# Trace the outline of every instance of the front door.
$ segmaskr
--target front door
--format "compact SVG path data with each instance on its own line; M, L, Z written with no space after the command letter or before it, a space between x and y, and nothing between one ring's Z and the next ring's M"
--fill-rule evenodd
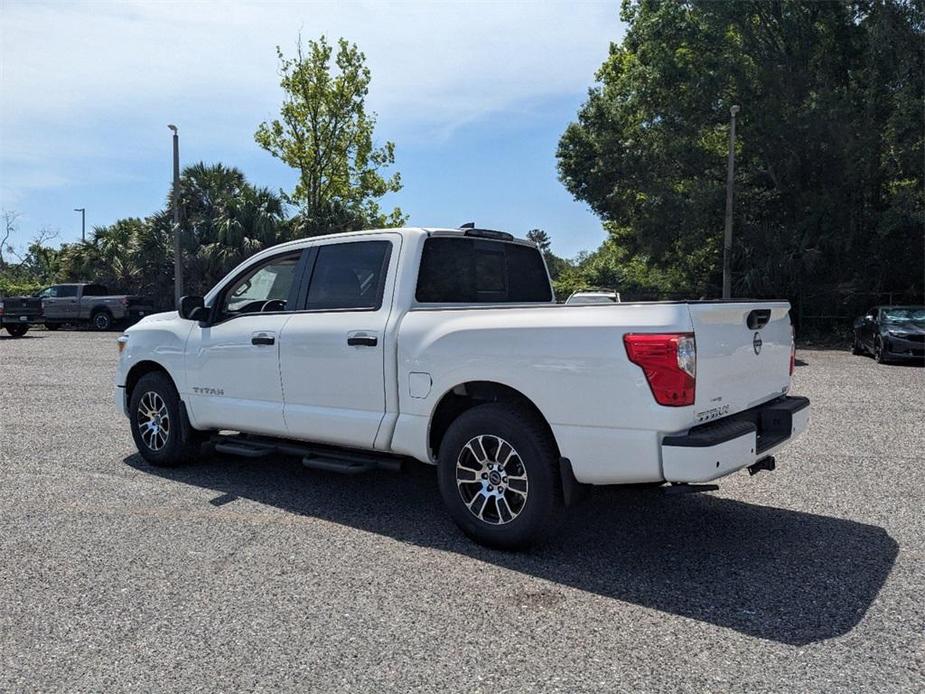
M78 317L78 285L55 285L44 290L40 294L42 301L44 317L49 320L62 321L75 321Z
M361 237L355 241L329 243L313 247L308 261L310 281L299 311L293 314L282 330L280 345L280 370L285 392L285 416L290 435L298 439L363 448L372 448L386 408L384 374L385 330L390 311L392 290L401 236L392 232Z
M286 429L283 417L283 400L279 369L280 336L291 315L290 292L297 292L295 280L301 251L280 254L257 262L230 281L214 300L210 325L194 327L187 342L186 360L188 400L191 417L197 428L223 429L266 435L285 435Z

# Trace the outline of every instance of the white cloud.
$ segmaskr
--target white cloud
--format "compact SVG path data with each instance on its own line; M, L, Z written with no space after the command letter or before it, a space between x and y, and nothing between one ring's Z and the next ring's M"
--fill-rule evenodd
M426 140L444 135L465 122L499 112L527 108L545 98L583 92L606 53L608 43L621 33L615 2L234 2L61 2L39 3L4 0L0 10L0 174L8 180L25 167L34 181L61 181L64 162L91 157L128 158L158 145L147 121L208 124L209 136L229 149L253 146L251 136L257 123L276 114L279 102L275 44L291 53L299 32L308 39L323 33L355 41L366 54L374 77L369 102L390 138ZM144 133L130 139L132 151L127 153L124 132L144 123ZM16 188L5 180L4 190Z

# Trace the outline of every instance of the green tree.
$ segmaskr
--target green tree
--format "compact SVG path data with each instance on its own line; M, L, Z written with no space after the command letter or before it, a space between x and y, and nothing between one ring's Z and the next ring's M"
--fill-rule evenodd
M687 292L716 294L720 286L726 154L730 105L740 104L736 144L734 292L756 296L784 295L796 301L813 296L903 290L921 294L923 278L923 111L923 2L757 0L737 2L643 0L623 3L622 17L629 27L622 44L612 46L576 122L567 127L558 147L559 174L566 187L620 233L616 243L628 259L644 257L646 266L669 269Z
M394 143L388 142L378 148L372 143L376 116L366 111L365 102L371 77L364 55L355 45L339 38L336 52L323 35L316 41L311 39L304 48L300 37L295 58L287 58L278 46L282 89L285 94L279 118L259 125L254 138L260 146L299 172L299 179L288 199L301 208L293 229L300 236L370 227L400 226L406 219L398 207L386 215L380 210L379 201L385 194L401 190L400 174L383 177L380 171L394 163Z
M567 260L557 256L551 251L551 240L548 234L545 230L534 228L527 232L526 238L536 244L543 254L551 279L556 280L569 264Z

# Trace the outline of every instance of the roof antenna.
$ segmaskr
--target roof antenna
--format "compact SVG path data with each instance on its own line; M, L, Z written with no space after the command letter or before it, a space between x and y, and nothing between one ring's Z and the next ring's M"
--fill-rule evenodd
M474 229L475 227L475 223L473 222L468 222L463 224L458 228L463 229Z

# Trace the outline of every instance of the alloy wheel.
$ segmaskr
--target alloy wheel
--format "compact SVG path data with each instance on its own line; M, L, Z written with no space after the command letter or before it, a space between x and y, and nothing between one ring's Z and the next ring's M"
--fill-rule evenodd
M510 443L495 435L486 434L473 437L462 448L456 461L456 484L461 498L471 514L481 521L494 525L502 525L513 521L524 509L528 495L527 471L520 456Z
M148 391L142 397L139 402L137 414L137 426L142 439L146 446L153 451L161 450L166 444L169 436L171 424L165 401L159 394L153 391Z

